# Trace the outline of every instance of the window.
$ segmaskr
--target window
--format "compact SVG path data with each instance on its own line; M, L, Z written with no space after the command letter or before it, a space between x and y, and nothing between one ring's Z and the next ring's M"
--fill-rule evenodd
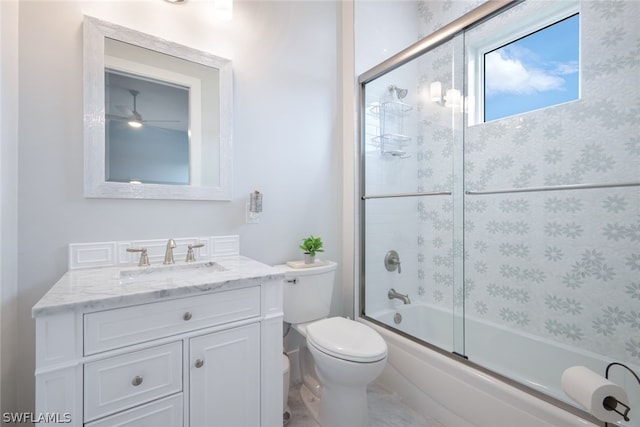
M469 93L475 97L475 105L470 106L470 124L487 122L579 99L579 15L575 9L569 11L565 10L561 14L556 13L517 29L492 40L492 42L478 45L471 51Z
M577 14L563 20L490 52L484 54L484 122L578 99L578 75L579 41L578 33L579 15Z

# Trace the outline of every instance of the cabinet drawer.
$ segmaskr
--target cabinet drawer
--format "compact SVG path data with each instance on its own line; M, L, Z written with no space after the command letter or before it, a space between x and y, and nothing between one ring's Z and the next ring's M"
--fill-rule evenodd
M182 391L182 341L129 353L85 364L84 373L85 422L91 421L104 416L144 403Z
M133 344L152 340L162 337L252 317L260 315L260 286L214 293L111 310L86 314L84 318L84 354L88 355Z
M176 395L147 404L86 424L85 427L156 427L160 426L167 427L183 427L183 394L181 393Z

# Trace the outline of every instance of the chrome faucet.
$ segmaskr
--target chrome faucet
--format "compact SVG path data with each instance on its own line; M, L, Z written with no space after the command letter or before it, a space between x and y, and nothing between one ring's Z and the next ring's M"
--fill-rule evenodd
M176 244L174 240L173 239L169 239L167 243L165 254L165 256L163 264L172 264L176 263L174 261L173 250L176 246Z
M395 289L391 288L388 292L388 299L392 300L393 299L400 299L405 304L410 304L411 302L409 297L408 294L401 294L395 291Z

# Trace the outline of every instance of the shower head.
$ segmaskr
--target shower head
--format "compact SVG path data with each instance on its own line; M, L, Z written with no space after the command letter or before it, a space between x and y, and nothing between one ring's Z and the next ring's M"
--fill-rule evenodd
M402 99L406 97L408 92L408 90L406 89L400 88L394 85L389 85L388 89L390 93L395 91L396 95L398 99Z

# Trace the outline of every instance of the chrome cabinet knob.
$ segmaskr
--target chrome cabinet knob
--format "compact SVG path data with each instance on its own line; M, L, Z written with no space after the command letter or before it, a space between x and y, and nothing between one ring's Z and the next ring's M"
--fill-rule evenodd
M201 359L197 359L195 362L194 366L197 368L201 368L204 364L204 361Z
M139 376L135 376L132 381L132 385L134 386L138 386L142 384L143 380L143 377Z
M184 320L187 321L191 320L192 316L193 315L189 312L186 312L183 317Z

